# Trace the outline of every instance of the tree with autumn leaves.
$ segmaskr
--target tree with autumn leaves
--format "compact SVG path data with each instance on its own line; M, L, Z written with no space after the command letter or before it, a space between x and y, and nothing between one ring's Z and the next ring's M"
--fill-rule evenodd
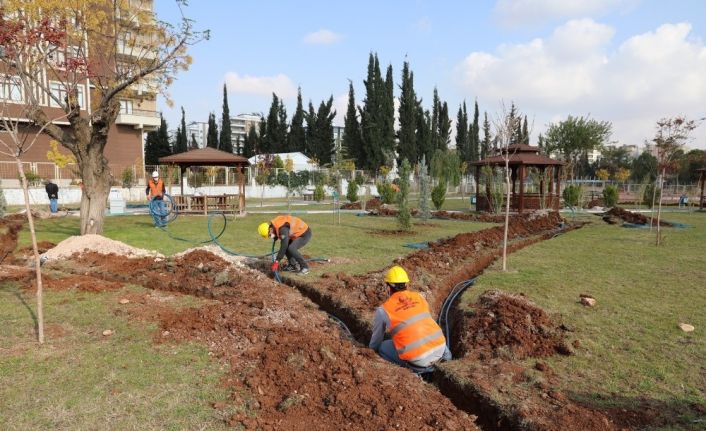
M192 61L186 50L190 46L208 37L208 33L195 31L192 22L183 15L179 23L168 23L156 20L149 1L142 8L133 0L4 0L0 15L0 66L4 73L17 79L24 90L23 107L33 125L69 150L76 159L84 190L81 203L81 234L102 233L106 205L112 177L104 152L109 132L115 122L120 109L119 98L164 92L177 72L187 70ZM69 124L63 127L55 122L56 112L61 112ZM176 0L176 5L181 11L185 1Z

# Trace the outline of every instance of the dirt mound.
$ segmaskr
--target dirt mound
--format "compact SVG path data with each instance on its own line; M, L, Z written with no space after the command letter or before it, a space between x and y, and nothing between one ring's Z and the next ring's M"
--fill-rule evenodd
M569 351L564 340L564 333L556 323L541 309L522 296L511 295L496 291L486 291L473 307L474 312L473 316L464 316L456 322L454 333L458 334L455 339L454 351L461 356L484 360L493 358L514 359L520 360L532 357L538 358L550 356L556 353L565 353Z
M61 242L53 248L49 250L43 255L48 260L54 260L62 258L66 258L76 253L81 253L94 251L104 254L112 254L133 257L156 256L163 256L155 251L150 251L133 247L119 241L113 240L100 235L90 234L88 235L72 236Z
M453 211L452 212L446 211L436 211L431 213L436 218L444 219L461 220L494 223L504 223L504 215L484 213L473 213Z
M625 222L637 224L649 224L649 218L641 214L628 211L620 207L613 207L608 211L604 214L611 216L619 218Z
M0 263L4 261L6 257L12 253L17 246L17 236L18 232L22 227L26 219L23 214L14 214L0 218Z
M378 198L372 198L366 202L366 210L377 209L382 205L382 201ZM342 205L340 209L362 209L362 205L360 201L359 202L347 203Z

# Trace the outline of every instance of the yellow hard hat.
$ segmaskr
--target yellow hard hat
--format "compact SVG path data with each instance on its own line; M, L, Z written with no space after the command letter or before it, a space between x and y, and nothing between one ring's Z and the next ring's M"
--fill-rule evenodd
M398 266L394 266L389 269L384 278L385 283L409 283L409 278L407 273L402 267Z
M262 222L258 227L258 233L264 238L268 238L269 234L269 228L270 224L266 222Z

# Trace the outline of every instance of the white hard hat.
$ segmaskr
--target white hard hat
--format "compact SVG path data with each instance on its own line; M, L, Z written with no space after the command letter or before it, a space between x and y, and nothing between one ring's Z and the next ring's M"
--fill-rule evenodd
M157 172L156 170L152 172L152 177L154 178L158 178L159 176L158 170Z

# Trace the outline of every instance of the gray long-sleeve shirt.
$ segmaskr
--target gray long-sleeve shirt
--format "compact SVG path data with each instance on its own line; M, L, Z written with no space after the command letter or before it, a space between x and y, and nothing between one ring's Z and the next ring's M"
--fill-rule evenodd
M382 307L378 307L375 312L374 316L372 334L369 345L369 347L377 352L383 340L388 328L392 325L387 314Z

